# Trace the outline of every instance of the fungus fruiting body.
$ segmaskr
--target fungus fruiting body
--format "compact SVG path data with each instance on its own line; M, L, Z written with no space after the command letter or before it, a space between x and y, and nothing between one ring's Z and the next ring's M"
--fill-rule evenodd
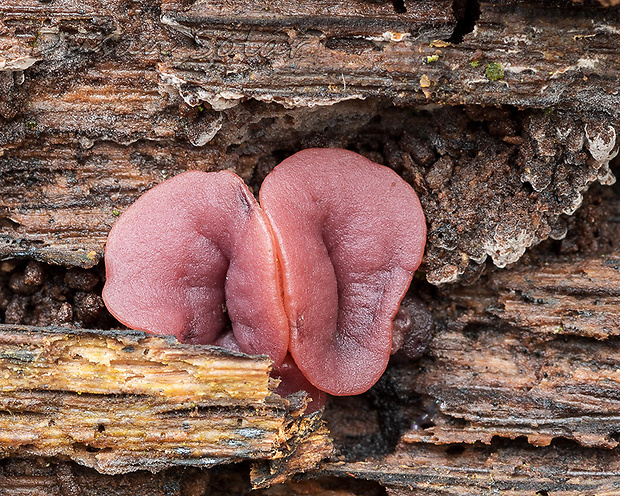
M129 327L157 334L174 334L179 341L201 344L211 344L223 333L229 318L235 338L244 352L252 354L267 354L277 364L282 363L287 352L289 333L281 295L279 271L270 228L267 218L248 188L238 176L228 171L210 173L191 171L179 175L153 188L137 200L119 219L109 234L106 245L106 284L103 291L103 298L112 314Z
M158 334L174 334L180 341L219 345L252 354L268 354L275 363L275 374L283 379L282 393L306 388L320 404L323 391L338 395L358 394L370 388L384 372L392 347L392 322L423 255L426 233L425 219L416 193L395 172L350 151L334 149L308 149L293 155L276 167L262 183L259 205L242 180L231 172L185 172L148 191L119 218L109 235L106 247L106 282L103 297L114 317L130 327Z
M412 188L393 171L354 153L342 150L314 149L295 154L276 167L266 178L260 190L260 202L270 219L279 249L284 283L284 301L291 329L290 352L301 371L316 387L336 396L363 393L376 382L387 366L392 344L392 322L422 257L426 234L425 228L412 231L409 226L426 226L419 200Z

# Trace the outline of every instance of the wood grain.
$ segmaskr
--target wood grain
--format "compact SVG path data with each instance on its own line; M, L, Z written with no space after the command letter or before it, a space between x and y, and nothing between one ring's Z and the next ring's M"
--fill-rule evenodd
M256 191L265 175L287 154L308 146L347 146L395 169L419 191L429 221L428 282L416 280L412 289L430 307L435 319L434 338L421 362L393 362L377 386L365 396L328 402L329 434L319 417L303 417L303 400L271 395L267 361L181 345L136 333L0 326L0 454L0 484L17 494L107 494L113 485L117 494L245 494L251 486L276 485L260 494L382 494L387 494L474 495L615 495L620 483L620 378L617 372L620 318L620 208L599 190L587 191L593 182L613 183L609 163L617 152L620 108L620 13L612 0L541 2L364 1L266 2L169 0L160 3L0 0L0 259L22 258L91 269L102 260L105 236L117 218L145 190L183 170L234 170ZM286 482L331 454L330 434L341 451L300 483ZM243 460L254 462L233 467L231 475L197 468ZM484 261L489 255L510 268L497 270ZM39 293L19 295L32 307ZM97 471L64 462L68 458Z
M106 474L118 474L140 469L156 472L171 466L208 466L242 460L281 458L302 445L308 436L314 435L314 445L324 457L331 450L319 413L311 425L299 426L306 403L302 396L292 409L287 400L272 394L269 375L271 365L267 357L249 357L206 346L179 345L174 339L155 337L132 331L91 331L0 325L0 375L3 379L0 389L0 453L4 456L26 456L67 457ZM294 472L307 470L319 460L299 456Z

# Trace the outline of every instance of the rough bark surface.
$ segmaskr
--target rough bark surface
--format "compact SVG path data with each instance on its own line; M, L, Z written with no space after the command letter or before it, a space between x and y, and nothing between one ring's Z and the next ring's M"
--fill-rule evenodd
M436 284L476 278L489 256L499 268L518 260L529 246L566 234L561 216L573 213L581 203L582 195L595 180L609 185L614 179L607 165L618 151L618 9L594 6L482 3L476 8L443 1L390 3L373 1L248 4L244 2L170 2L148 7L138 3L73 4L69 1L11 3L0 3L0 46L4 47L0 89L2 194L0 257L31 257L48 263L92 267L102 258L105 237L116 217L144 191L179 171L233 169L256 189L267 172L285 156L307 146L338 146L354 149L399 170L419 192L429 220L429 240L425 265L429 281ZM468 105L440 109L435 104Z
M9 494L74 495L212 495L251 494L389 495L612 495L620 493L620 340L620 189L613 187L620 122L620 11L615 0L542 2L326 0L311 2L168 1L160 2L0 1L0 273L0 451L0 487ZM394 169L416 188L427 216L429 237L424 263L409 292L428 307L434 320L433 340L418 363L396 356L377 385L363 396L329 399L325 413L329 433L318 416L304 417L302 399L270 397L266 361L208 352L125 331L100 331L118 327L101 302L104 241L116 218L148 188L185 169L236 171L256 192L267 173L290 153L312 146L346 147ZM237 460L252 461L208 469L183 467ZM232 389L218 390L223 373ZM318 470L297 476L323 459Z
M172 466L210 466L242 460L278 459L286 474L308 470L330 452L331 447L319 413L304 422L300 418L307 404L303 395L293 405L270 392L270 363L267 358L236 355L213 347L178 345L176 341L129 331L80 331L0 325L0 376L4 378L0 391L0 453L4 456L67 457L106 474L126 473L138 469L156 472ZM301 447L310 437L313 441Z

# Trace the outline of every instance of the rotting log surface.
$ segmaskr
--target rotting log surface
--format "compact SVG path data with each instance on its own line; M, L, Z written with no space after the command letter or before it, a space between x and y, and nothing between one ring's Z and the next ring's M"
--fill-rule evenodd
M142 94L146 120L158 98L155 83L162 79L182 91L183 98L196 102L212 100L215 109L225 109L246 96L290 106L325 105L346 99L387 97L410 103L505 104L539 108L551 106L570 107L593 106L617 115L618 95L611 91L618 76L618 9L589 5L584 6L565 2L546 4L531 2L483 2L465 9L447 0L403 1L401 9L393 2L352 1L279 2L272 0L256 4L239 1L191 2L168 0L159 5L123 11L116 2L94 3L65 0L47 4L29 0L18 4L5 0L0 4L3 26L1 71L21 72L38 64L57 70L71 57L84 64L83 57L101 54L113 60L125 57L127 70L120 88L134 88L140 75L145 76ZM120 107L131 120L131 108L139 94L129 90L124 100L120 91L102 104ZM153 127L151 137L164 137L166 129ZM501 64L502 72L487 71L490 64ZM8 90L19 94L19 89L7 81ZM19 102L7 102L5 114ZM101 82L116 75L103 72ZM75 118L87 118L87 113L79 112ZM99 123L90 119L88 129ZM68 128L77 122L70 118ZM137 22L142 28L134 32ZM23 83L20 75L15 84Z
M449 496L473 496L499 494L511 496L548 494L562 496L575 496L589 494L608 496L617 495L620 488L620 467L617 454L602 450L586 450L570 444L559 444L543 450L521 445L507 446L498 443L491 447L453 446L449 449L434 447L394 455L377 462L342 463L331 465L329 469L330 474L378 481L387 488L387 494L391 496L415 496L423 494Z
M396 15L390 2L314 2L306 9L303 4L291 7L276 1L249 7L229 2L201 2L185 7L173 1L162 4L163 20L172 29L195 41L194 46L181 48L160 64L161 74L183 91L184 98L211 101L220 108L246 96L291 106L318 105L348 99L387 96L399 102L416 103L439 102L453 104L506 104L531 107L576 107L596 105L600 109L617 115L618 97L605 91L605 83L614 86L620 67L617 56L619 17L616 9L566 7L561 11L556 3L480 2L477 14L470 5L468 32L453 14L452 2L434 0L429 2L404 2L407 11ZM589 77L596 77L598 84L592 86ZM261 59L269 59L267 64L256 66ZM235 16L235 24L228 23L231 15Z
M481 2L477 11L442 0L423 2L322 1L316 2L165 2L157 6L62 1L0 1L0 170L4 174L0 187L0 257L28 257L50 263L92 268L102 259L105 236L120 213L148 188L185 169L234 170L256 190L267 172L285 156L308 145L349 147L398 170L419 192L430 224L425 266L432 284L475 278L489 256L500 268L519 259L526 249L550 237L557 240L565 232L560 216L574 212L592 182L612 183L608 162L618 152L619 9L567 2L548 6L530 2Z
M210 347L180 345L175 341L131 331L93 331L0 325L0 451L3 456L66 456L106 474L117 474L139 469L157 471L173 466L205 467L242 460L286 459L280 464L291 473L307 470L330 452L330 445L319 414L309 424L300 417L306 402L300 397L295 407L270 391L270 361L265 357L249 357ZM313 437L311 448L301 447L308 437ZM294 457L294 465L289 469L287 460ZM294 450L300 450L300 456L290 456Z
M82 3L0 1L0 258L21 257L67 266L94 267L101 259L106 234L119 214L149 187L184 169L235 170L256 191L265 175L281 158L304 146L346 146L394 168L419 191L429 222L427 277L435 283L462 280L475 285L434 287L417 280L414 285L437 319L434 339L420 364L393 363L375 389L357 398L331 399L326 414L340 454L304 481L277 485L256 494L382 494L380 484L391 494L469 495L490 494L616 495L620 484L618 356L618 190L611 199L601 188L588 192L592 182L612 183L608 163L617 151L620 10L586 2L479 2L401 2L369 2L313 2L311 10L268 1L261 10L246 2ZM173 469L153 475L139 472L110 478L67 462L11 458L0 463L0 483L17 494L245 494L249 489L244 465L223 472ZM66 309L84 313L75 288L47 266L48 281L30 290L19 282L25 269L2 265L8 275L0 277L0 315L30 321L70 321ZM274 459L257 463L251 471L256 487L281 481L325 455L324 432L313 421L273 407L292 442ZM108 471L136 469L136 451L113 460L106 440L115 430L88 417L88 427L54 437L79 462ZM110 398L110 405L143 406L155 421L165 421L158 394L130 402L126 396ZM50 392L27 390L18 404L49 414ZM96 395L79 389L61 404L81 408ZM224 414L208 402L198 410L203 427ZM149 468L178 464L184 453L154 453L161 458ZM13 455L55 454L17 441ZM483 259L488 255L501 266L518 260L508 271L493 270ZM524 250L548 238L562 238L562 242L545 242L531 254ZM575 223L586 207L593 217ZM23 368L17 355L3 361ZM93 300L97 289L80 290ZM42 422L40 433L56 433ZM105 419L119 421L113 410ZM38 313L44 302L52 310ZM579 209L584 194L590 203ZM221 460L246 458L229 454Z
M525 261L508 270L491 270L476 285L446 288L427 298L437 318L435 335L418 368L402 363L392 364L375 390L387 410L377 424L398 424L393 448L382 457L369 460L349 449L350 455L323 465L327 473L381 482L391 495L419 494L446 495L510 494L617 495L620 487L620 452L617 444L620 427L620 379L618 375L619 349L616 300L620 291L620 266L617 262L620 244L620 193L617 187L613 195L600 195L606 200L597 227L597 245L578 254L558 254L560 245L543 247L529 255ZM339 447L345 452L354 441L369 443L372 426L351 427L333 421L328 410L328 418ZM572 228L583 236L593 221L591 205ZM335 420L352 414L340 403L341 412L333 412Z

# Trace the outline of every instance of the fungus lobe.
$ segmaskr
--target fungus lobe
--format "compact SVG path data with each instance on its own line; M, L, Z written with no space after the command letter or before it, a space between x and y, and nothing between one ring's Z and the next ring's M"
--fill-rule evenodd
M120 321L132 328L158 334L172 334L180 341L201 344L210 344L224 331L229 318L235 338L244 352L252 354L267 354L277 364L282 363L287 352L289 332L281 295L279 271L269 223L262 209L241 178L228 171L207 173L191 170L174 177L155 187L142 196L119 219L110 232L106 245L106 283L102 296L111 313Z
M335 395L358 394L367 390L378 380L387 366L392 345L392 322L414 274L422 259L426 236L426 223L419 200L413 189L393 171L350 151L334 149L310 149L299 152L282 162L265 179L260 191L260 202L269 217L276 238L283 275L284 301L291 331L290 352L301 372L317 388Z

